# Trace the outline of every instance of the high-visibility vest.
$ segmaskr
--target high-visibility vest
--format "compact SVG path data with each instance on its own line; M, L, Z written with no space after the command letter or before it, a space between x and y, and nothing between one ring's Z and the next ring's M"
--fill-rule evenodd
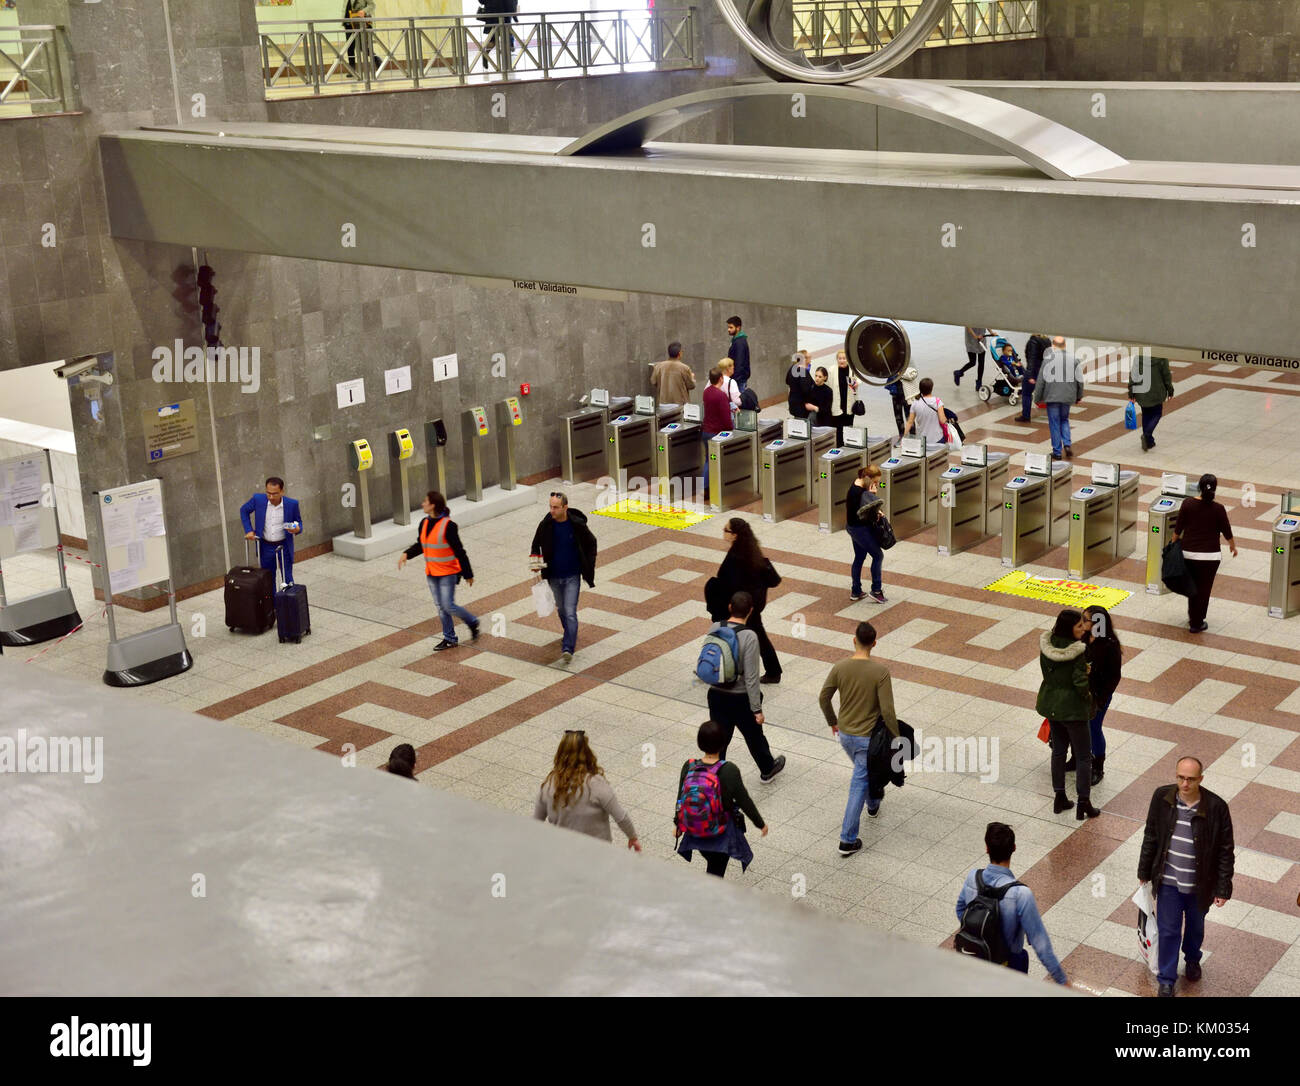
M461 572L461 566L452 549L446 540L447 526L450 521L449 515L444 515L434 520L427 518L421 523L420 538L426 563L426 576L442 576Z

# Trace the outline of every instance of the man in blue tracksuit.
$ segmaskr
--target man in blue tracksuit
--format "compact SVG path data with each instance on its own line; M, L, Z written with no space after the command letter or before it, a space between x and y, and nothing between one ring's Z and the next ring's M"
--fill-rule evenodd
M734 379L741 393L746 389L751 373L749 346L746 334L742 329L742 319L738 316L733 316L727 319L727 331L732 338L727 354L734 364Z
M273 476L266 480L264 493L255 494L240 509L240 516L246 539L259 541L260 568L275 570L277 550L282 552L284 580L285 584L291 584L294 549L294 536L302 532L298 500L283 495L284 482L281 478Z

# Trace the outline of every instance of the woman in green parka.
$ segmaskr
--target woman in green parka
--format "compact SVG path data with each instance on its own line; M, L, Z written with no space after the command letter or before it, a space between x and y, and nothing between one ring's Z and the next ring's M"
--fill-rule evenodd
M1079 611L1068 609L1060 612L1052 630L1040 636L1040 665L1043 677L1037 700L1037 709L1051 724L1051 778L1055 795L1054 812L1058 814L1075 806L1077 821L1098 816L1101 812L1090 804L1091 772L1091 742L1089 728L1092 709L1084 636L1089 624ZM1078 807L1065 795L1065 763L1069 747L1075 751Z

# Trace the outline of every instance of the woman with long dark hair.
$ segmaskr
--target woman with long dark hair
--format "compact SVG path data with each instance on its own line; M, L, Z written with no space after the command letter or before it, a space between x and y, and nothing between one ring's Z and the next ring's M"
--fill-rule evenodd
M764 684L780 683L782 666L762 623L762 612L766 603L768 589L778 586L781 580L771 563L764 555L750 524L741 517L732 517L723 526L723 537L731 546L717 573L706 585L705 594L710 616L715 622L726 622L729 616L728 606L735 593L745 591L753 597L754 609L746 625L757 635L764 672L760 680Z
M1188 498L1183 502L1175 522L1173 541L1182 543L1183 556L1196 591L1188 599L1189 630L1196 634L1208 629L1205 619L1211 592L1221 559L1220 536L1226 539L1234 558L1238 553L1225 507L1216 501L1217 476L1207 473L1198 480L1199 498Z
M640 853L641 847L631 819L614 794L583 730L566 730L557 749L552 769L542 783L535 804L534 815L536 819L581 832L608 842L613 840L609 822L612 817L628 838L628 847Z
M1106 744L1102 725L1121 676L1123 649L1112 619L1106 608L1096 605L1085 608L1083 615L1088 627L1085 633L1086 643L1085 658L1088 664L1093 714L1089 722L1092 758L1091 782L1094 786L1103 779ZM1067 769L1072 768L1067 762Z
M1060 813L1076 806L1068 797L1065 790L1065 769L1067 748L1072 746L1076 754L1077 820L1098 816L1101 812L1090 804L1091 774L1091 746L1088 722L1093 715L1084 637L1088 624L1079 611L1067 609L1060 612L1052 630L1040 636L1040 666L1043 676L1037 699L1037 709L1050 723L1052 786L1055 794L1054 813Z

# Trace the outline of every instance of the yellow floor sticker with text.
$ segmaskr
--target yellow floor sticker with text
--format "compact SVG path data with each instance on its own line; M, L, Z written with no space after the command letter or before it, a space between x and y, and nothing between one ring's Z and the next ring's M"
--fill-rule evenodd
M1093 605L1110 609L1121 603L1132 594L1127 590L1068 579L1056 579L1036 577L1021 571L1014 571L985 586L986 590L1039 600L1077 609Z
M687 528L711 519L712 514L694 511L683 507L644 501L637 499L629 499L592 510L595 514L656 527L679 530Z

